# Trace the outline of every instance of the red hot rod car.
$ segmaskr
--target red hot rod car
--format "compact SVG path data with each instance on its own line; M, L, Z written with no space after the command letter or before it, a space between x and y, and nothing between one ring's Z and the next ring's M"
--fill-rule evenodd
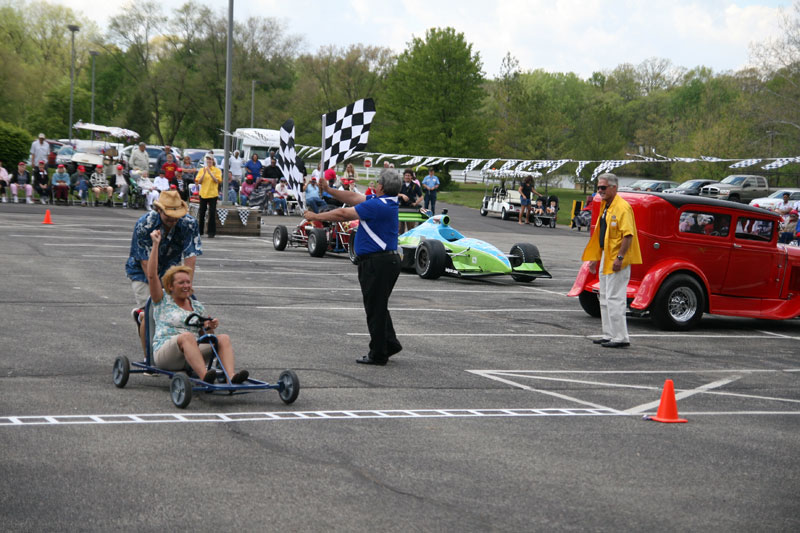
M732 202L689 196L647 193L619 193L632 206L635 216L643 263L632 267L627 293L630 310L648 315L659 328L673 330L688 330L696 325L704 313L766 319L788 319L800 316L800 248L778 244L780 216L769 211ZM597 274L591 274L586 263L581 267L569 296L578 296L583 309L592 316L600 316ZM593 230L599 213L600 199L596 197L593 203L592 224Z

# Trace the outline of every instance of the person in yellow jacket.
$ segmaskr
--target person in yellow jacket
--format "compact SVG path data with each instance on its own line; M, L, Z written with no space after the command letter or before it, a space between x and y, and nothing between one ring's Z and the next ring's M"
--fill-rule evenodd
M596 227L583 253L582 260L590 262L589 269L594 274L599 267L599 299L602 323L602 338L592 342L610 348L624 348L630 345L626 321L626 312L627 306L626 291L630 276L630 265L642 263L633 209L622 197L617 195L618 179L614 174L605 173L598 176L598 194L602 200L600 212Z
M215 166L215 158L210 154L205 157L205 166L197 172L195 179L196 183L200 184L200 204L198 216L199 228L199 232L202 237L204 231L206 211L208 210L209 219L206 232L208 238L214 238L216 231L216 206L219 193L219 187L222 182L222 174L220 169Z

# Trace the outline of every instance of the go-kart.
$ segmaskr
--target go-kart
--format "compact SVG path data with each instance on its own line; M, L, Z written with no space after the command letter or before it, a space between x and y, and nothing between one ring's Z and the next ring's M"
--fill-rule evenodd
M432 216L421 224L400 235L398 242L398 250L402 258L401 266L406 269L415 269L418 275L425 279L435 279L445 274L457 277L477 277L497 275L511 275L514 280L520 282L530 282L537 278L551 278L550 274L544 269L538 249L535 245L528 243L515 243L507 255L494 246L484 241L465 237L449 225L451 219L444 211L441 215Z
M125 387L131 373L146 373L150 375L165 375L170 377L170 394L174 405L179 408L187 408L195 392L230 395L247 393L266 390L277 390L282 401L287 404L291 404L298 398L300 383L295 371L285 369L280 375L278 381L274 384L250 378L239 384L233 384L228 371L223 365L217 351L217 337L212 334L205 334L202 325L211 318L192 313L186 318L185 324L190 327L197 327L199 333L198 344L207 343L211 345L213 354L206 368L214 367L217 371L217 382L208 383L198 378L187 365L183 371L166 370L156 367L153 361L152 338L155 329L150 300L148 300L145 310L145 338L146 352L144 361L130 363L126 356L118 356L114 363L112 375L114 384L119 388Z
M290 232L285 225L278 225L273 232L273 245L275 250L282 251L288 246L297 247L307 247L309 254L314 257L323 257L326 252L339 253L347 253L354 264L356 260L354 249L350 244L353 240L359 223L358 220L341 222L325 222L304 220Z

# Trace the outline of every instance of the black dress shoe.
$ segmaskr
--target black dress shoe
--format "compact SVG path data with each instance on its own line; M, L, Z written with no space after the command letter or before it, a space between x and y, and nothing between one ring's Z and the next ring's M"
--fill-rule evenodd
M208 240L209 239L211 239L215 238L215 235L212 235L211 234L207 235Z
M603 344L611 342L611 339L602 338L600 339L595 339L591 341L595 344Z
M374 365L383 366L387 364L388 359L374 359L367 355L355 360L357 363L370 365Z
M611 342L606 342L600 345L607 348L625 348L631 345L630 344L629 342L623 342L609 341Z
M401 345L399 343L395 345L390 345L387 349L387 358L392 356L398 353L403 349Z

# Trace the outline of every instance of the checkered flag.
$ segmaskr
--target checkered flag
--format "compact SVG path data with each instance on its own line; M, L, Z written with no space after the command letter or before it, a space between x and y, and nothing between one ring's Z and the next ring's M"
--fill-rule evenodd
M743 168L747 167L752 166L762 161L760 160L762 159L746 159L733 164L728 167L731 168Z
M292 194L298 201L299 207L303 208L303 196L301 188L304 180L302 173L297 167L295 147L295 126L292 119L288 119L282 126L280 130L280 148L276 154L277 166L281 169L283 176L288 180L288 187Z
M566 159L562 159L554 162L553 163L550 167L547 173L551 173L553 172L565 164L571 161L572 160Z
M800 156L796 157L786 158L779 158L763 166L762 169L769 170L776 169L784 166L788 164L796 162L800 162Z
M324 149L322 171L334 167L341 161L345 160L352 156L353 152L364 148L367 143L370 126L375 114L375 103L370 97L358 101L336 111L324 115Z
M583 169L586 165L590 163L590 161L579 161L576 170L576 177L580 177L580 174Z

